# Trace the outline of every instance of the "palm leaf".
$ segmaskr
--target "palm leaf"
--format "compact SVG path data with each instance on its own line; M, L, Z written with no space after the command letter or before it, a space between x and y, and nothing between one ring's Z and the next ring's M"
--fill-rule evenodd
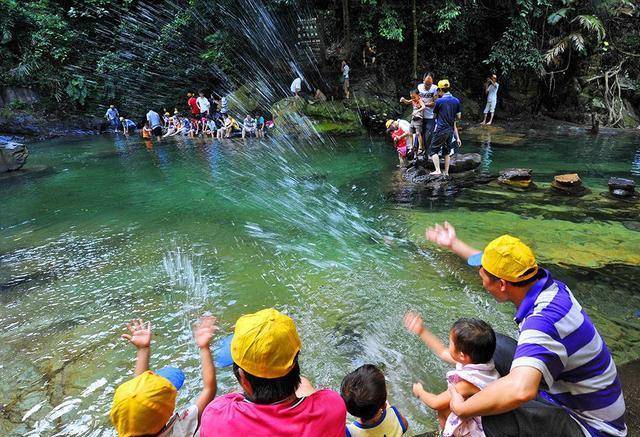
M591 15L577 15L571 22L577 22L584 29L592 33L596 33L599 41L604 39L606 32L604 26L602 22L598 17Z
M544 58L546 65L558 65L561 59L561 55L567 50L568 50L571 44L569 37L565 37L560 40L551 48L545 53Z

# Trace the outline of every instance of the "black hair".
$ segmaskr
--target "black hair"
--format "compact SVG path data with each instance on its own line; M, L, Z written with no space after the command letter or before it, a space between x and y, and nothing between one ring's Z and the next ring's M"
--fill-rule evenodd
M384 375L375 365L369 364L365 364L345 376L341 384L341 395L345 402L347 410L350 414L364 421L372 419L380 410L385 405L387 398L386 384Z
M415 88L411 90L410 93L411 94L418 94L419 96L419 90L416 88Z
M426 77L430 76L433 79L435 79L434 74L432 72L428 71L428 72L424 74L423 79L423 81Z
M287 375L277 378L263 378L252 375L243 369L244 376L251 386L253 393L250 400L257 404L271 404L282 400L290 396L297 390L301 383L300 373L300 369L298 361L298 355L294 360L294 365ZM233 366L233 373L240 382L239 367L234 361Z
M494 331L490 325L480 319L470 318L461 318L454 323L451 329L452 339L455 344L456 351L461 352L469 356L474 364L487 363L492 359L496 346L496 336Z
M530 284L542 278L545 272L541 269L539 267L537 273L530 278L520 281L505 281L513 286L520 287L525 286ZM494 282L502 279L494 275L483 268L484 271L491 281ZM526 276L532 273L536 269L533 267L523 273L521 276Z

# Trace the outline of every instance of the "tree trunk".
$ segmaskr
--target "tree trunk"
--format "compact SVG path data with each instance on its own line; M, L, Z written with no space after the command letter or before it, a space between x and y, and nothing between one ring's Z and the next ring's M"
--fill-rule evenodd
M412 73L414 79L417 78L417 73L418 51L418 36L416 4L416 0L412 0L412 10L413 32L413 69Z
M350 29L349 6L349 0L342 0L343 18L344 43L343 50L344 56L347 60L350 56L351 46Z

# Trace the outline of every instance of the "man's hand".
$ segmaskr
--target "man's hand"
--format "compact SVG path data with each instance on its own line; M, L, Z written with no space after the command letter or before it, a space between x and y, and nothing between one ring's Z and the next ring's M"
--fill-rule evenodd
M411 333L419 336L424 332L424 325L423 320L417 312L411 311L405 315L404 320L404 325L407 330Z
M149 321L145 323L142 319L135 320L135 319L130 322L132 323L127 323L127 328L131 334L122 334L121 338L128 340L132 344L138 349L146 349L150 348L151 339L152 333L151 329L151 325Z
M218 329L217 323L217 319L212 316L202 316L196 324L194 324L193 331L194 339L199 349L209 348L211 340L213 336Z
M442 247L450 249L456 240L456 232L454 227L449 223L445 221L443 225L437 224L433 227L429 227L426 231L426 236L427 240L431 241Z
M425 391L422 384L420 383L414 383L412 389L413 393L415 397L420 398L421 394L425 392Z
M458 146L460 147L462 146L462 142L460 138L458 137L456 140Z

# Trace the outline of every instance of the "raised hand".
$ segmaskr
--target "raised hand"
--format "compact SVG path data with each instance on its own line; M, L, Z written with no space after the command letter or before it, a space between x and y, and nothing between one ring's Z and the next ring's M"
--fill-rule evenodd
M414 383L412 389L414 396L417 396L415 397L420 398L420 395L425 391L422 384L420 383Z
M150 347L152 333L151 329L151 325L149 321L145 322L141 319L136 320L134 319L126 325L130 334L122 334L121 338L125 339L135 346L138 349L144 349Z
M198 348L209 348L212 338L216 331L219 329L217 325L217 319L212 316L202 316L199 321L194 324L193 329L193 336Z
M420 336L424 331L424 325L423 320L417 312L411 311L405 315L403 320L405 328L411 333Z
M450 249L456 240L456 235L455 228L449 223L445 221L443 225L437 224L433 227L429 227L426 231L426 239L442 247Z

